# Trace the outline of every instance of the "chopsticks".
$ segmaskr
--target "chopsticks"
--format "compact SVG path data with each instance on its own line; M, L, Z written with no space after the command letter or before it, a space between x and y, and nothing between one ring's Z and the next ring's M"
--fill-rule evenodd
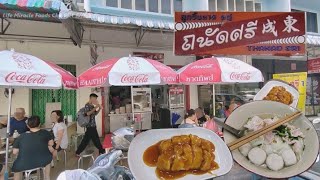
M253 132L248 133L247 135L240 138L228 144L229 149L232 151L255 139L265 134L282 125L294 119L302 114L299 110L298 112L293 113L288 116L286 116L272 124L268 125L261 129Z

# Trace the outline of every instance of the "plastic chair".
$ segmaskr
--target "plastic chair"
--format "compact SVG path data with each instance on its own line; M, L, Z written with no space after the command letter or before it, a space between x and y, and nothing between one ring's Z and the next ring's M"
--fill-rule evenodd
M83 159L86 158L91 158L94 163L94 150L89 149L91 150L86 150L80 154L80 156L78 162L78 169L80 169L80 162L81 164L81 168L83 168Z
M30 176L32 172L37 171L42 171L43 173L43 177L45 177L45 174L44 167L38 167L40 168L36 168L24 171L23 172L25 176L25 180L30 180ZM38 177L40 180L40 174L39 172Z
M64 161L65 169L66 171L67 161L67 153L66 149L64 149L60 150L64 152ZM57 161L61 160L59 159L59 155L57 153Z
M78 134L73 134L71 137L72 140L70 146L71 144L74 145L75 151L77 150L79 139L83 140L81 139L84 137L84 133L76 133Z

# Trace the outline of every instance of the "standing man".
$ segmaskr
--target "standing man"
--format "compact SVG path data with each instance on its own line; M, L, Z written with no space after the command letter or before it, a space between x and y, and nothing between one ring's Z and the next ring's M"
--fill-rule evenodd
M100 141L96 126L95 117L100 111L102 108L97 99L98 97L96 94L92 93L89 97L89 101L85 106L85 114L88 116L90 116L90 120L87 126L86 127L86 131L81 143L80 144L75 154L79 156L80 154L86 147L90 141L91 139L98 150L99 148L99 153L101 154L105 153L105 151L102 146Z

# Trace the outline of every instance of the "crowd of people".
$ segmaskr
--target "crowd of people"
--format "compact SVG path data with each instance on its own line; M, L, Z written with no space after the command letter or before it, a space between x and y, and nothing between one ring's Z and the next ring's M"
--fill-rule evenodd
M67 127L64 121L64 116L61 110L53 110L50 117L53 124L51 131L47 129L40 129L41 122L39 116L35 116L27 117L24 108L17 108L13 116L10 120L10 141L13 145L13 153L16 157L11 170L14 172L14 180L20 180L22 176L22 172L28 170L38 168L44 168L45 175L45 179L50 180L50 165L53 159L57 154L60 151L68 148L68 136ZM100 154L105 153L100 141L98 134L95 120L95 116L101 111L102 107L97 100L98 96L94 93L89 95L89 101L84 105L85 115L89 118L89 122L86 126L86 130L82 140L76 151L76 156L80 156L81 152L86 148L91 139ZM191 109L187 111L185 119L179 127L190 126L201 126L211 130L217 133L220 133L218 127L212 117L211 117L200 107L195 110ZM219 113L224 117L228 117L231 112L239 106L235 101L231 101L230 105L223 109L221 104L218 104L217 111ZM1 162L0 167L2 169L1 174L3 177L3 166L5 161L4 156L0 157ZM0 121L0 126L5 127L7 124L7 120ZM19 133L19 137L14 137L15 133Z
M27 117L24 108L17 108L13 117L10 118L10 140L13 148L12 153L16 158L13 163L11 170L14 174L14 180L20 180L22 177L22 172L37 168L44 168L44 175L46 180L50 180L50 167L53 158L57 156L57 152L68 148L68 136L67 127L64 121L64 116L61 110L53 110L50 117L53 124L50 130L41 128L41 121L39 116L35 116ZM99 97L95 94L90 94L88 103L85 106L85 115L90 117L90 122L86 127L86 131L83 139L76 152L77 157L83 151L91 140L98 149L100 154L105 153L105 151L102 147L98 134L95 121L95 116L99 113L102 108L97 99ZM3 180L5 160L5 155L0 156L1 179ZM7 127L7 120L5 119L0 121L1 127ZM15 133L19 133L18 137L14 137Z

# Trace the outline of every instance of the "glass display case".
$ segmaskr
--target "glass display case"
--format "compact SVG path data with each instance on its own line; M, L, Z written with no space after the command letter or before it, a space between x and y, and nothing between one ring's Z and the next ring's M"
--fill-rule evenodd
M133 99L132 97L134 107L133 112L152 112L152 109L151 88L132 88L132 93Z
M170 87L169 90L169 107L172 108L181 108L185 106L184 99L184 91L183 86L177 86L173 87Z

